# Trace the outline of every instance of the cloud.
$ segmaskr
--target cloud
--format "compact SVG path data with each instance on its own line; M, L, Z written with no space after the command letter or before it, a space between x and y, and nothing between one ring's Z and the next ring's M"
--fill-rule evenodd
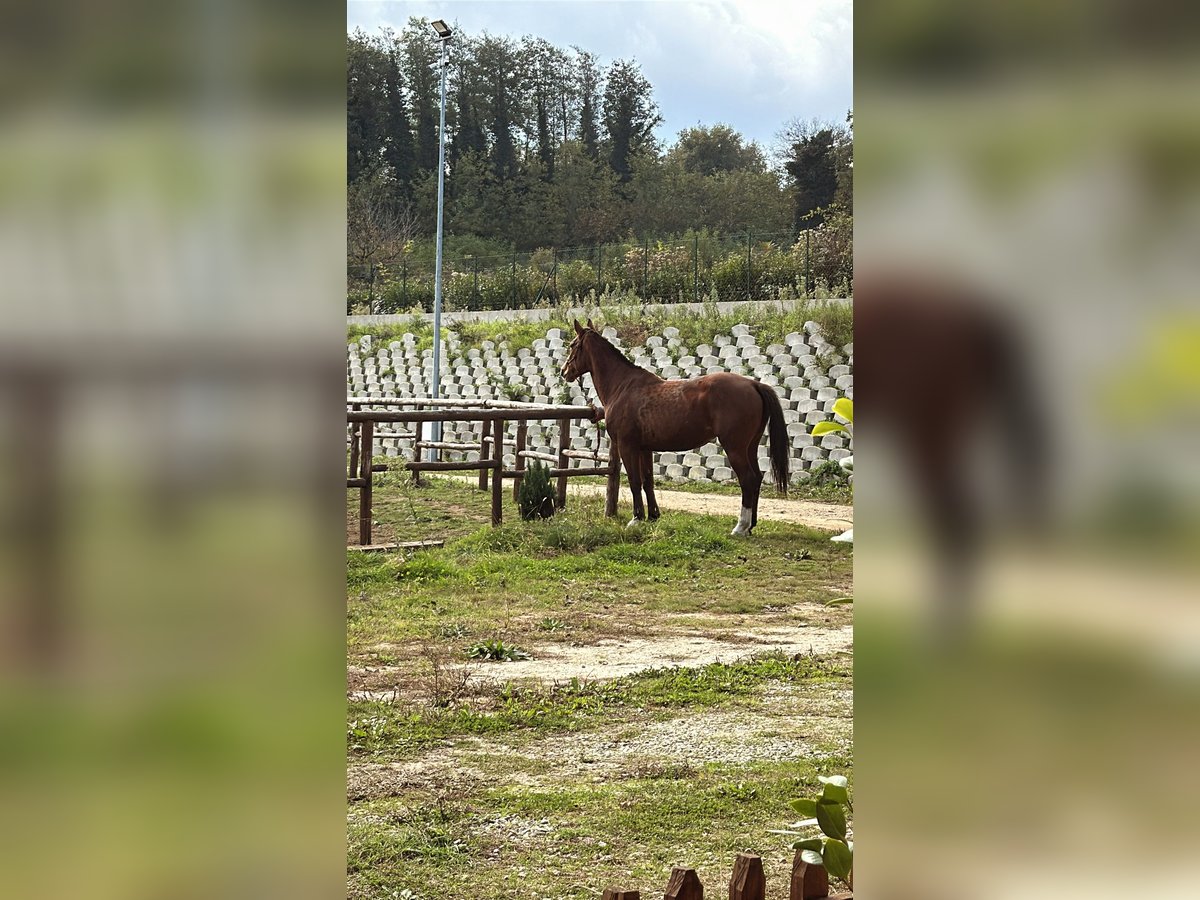
M787 121L795 118L840 121L852 103L852 0L629 0L625 2L563 2L477 2L471 0L443 3L350 2L347 23L373 32L380 24L401 29L410 15L448 17L473 34L484 30L497 35L537 34L561 46L579 45L598 54L602 64L617 58L635 58L652 84L665 121L658 134L667 143L684 127L725 122L749 137L768 144Z

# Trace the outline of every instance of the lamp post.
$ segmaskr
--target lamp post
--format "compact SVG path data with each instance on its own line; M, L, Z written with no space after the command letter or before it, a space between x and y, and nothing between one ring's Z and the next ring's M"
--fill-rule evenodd
M446 85L448 62L448 47L452 32L444 20L435 20L430 23L436 33L440 49L440 107L436 250L434 297L434 319L432 394L434 401L440 398L442 281L443 223L444 206L445 150ZM431 435L436 443L442 440L442 422L434 422ZM438 448L429 448L429 461L436 461L439 455Z

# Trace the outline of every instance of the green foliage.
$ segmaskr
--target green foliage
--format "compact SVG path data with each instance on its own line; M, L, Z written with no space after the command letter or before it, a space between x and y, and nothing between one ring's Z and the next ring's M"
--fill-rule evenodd
M849 432L849 428L831 420L817 423L811 433L815 437L822 436L826 434L841 432ZM833 409L834 413L845 419L852 425L853 421L853 401L845 396L834 402Z
M853 888L853 841L849 838L848 811L852 812L847 779L844 775L817 776L823 787L820 796L813 798L802 798L789 802L792 809L806 818L777 833L799 836L807 834L793 829L817 827L820 837L803 837L792 844L793 848L800 850L804 861L814 865L823 865L832 877L842 880Z
M520 647L513 645L506 645L500 640L480 642L467 648L467 656L472 659L477 659L489 661L516 661L530 658L529 653Z
M555 509L556 492L551 480L549 467L540 461L534 460L527 467L518 492L518 499L521 518L527 521L537 518L548 518L554 515Z

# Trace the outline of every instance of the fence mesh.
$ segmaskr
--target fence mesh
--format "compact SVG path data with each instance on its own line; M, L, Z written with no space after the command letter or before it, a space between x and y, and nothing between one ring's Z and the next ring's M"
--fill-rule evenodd
M665 240L650 239L564 248L543 248L531 252L456 257L443 259L443 308L451 310L521 309L619 294L659 303L774 299L786 291L795 296L812 296L816 290L846 291L853 278L852 222L847 220L800 232L708 234ZM434 299L434 264L412 253L387 265L348 265L348 312L396 313L415 309L432 310Z

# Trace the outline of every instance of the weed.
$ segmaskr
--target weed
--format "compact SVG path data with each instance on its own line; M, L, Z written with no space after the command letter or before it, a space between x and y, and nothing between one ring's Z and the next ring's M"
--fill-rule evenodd
M506 645L500 640L476 643L467 649L468 658L492 661L516 661L530 658L530 654L521 647Z

